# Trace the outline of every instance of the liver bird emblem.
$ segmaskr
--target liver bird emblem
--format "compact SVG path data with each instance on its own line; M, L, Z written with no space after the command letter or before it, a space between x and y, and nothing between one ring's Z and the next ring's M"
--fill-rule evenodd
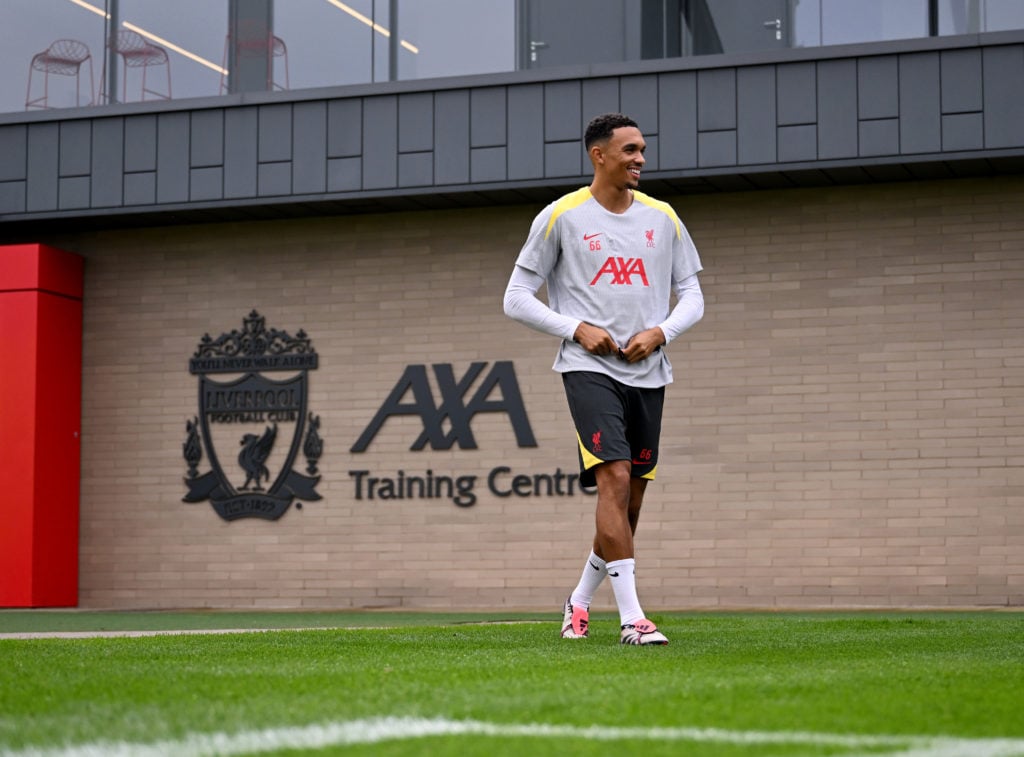
M252 491L264 491L260 480L268 480L270 473L265 463L270 454L276 439L277 429L276 423L271 427L267 427L261 437L254 434L245 434L240 441L242 448L238 456L239 465L246 473L246 480L240 490L249 490L250 483L254 484Z

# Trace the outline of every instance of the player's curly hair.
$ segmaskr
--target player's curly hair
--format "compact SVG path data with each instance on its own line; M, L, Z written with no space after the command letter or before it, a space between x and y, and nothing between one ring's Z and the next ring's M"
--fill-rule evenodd
M589 150L592 144L609 140L615 129L623 127L634 127L639 128L636 122L626 115L619 113L608 113L592 118L585 131L584 138L585 149Z

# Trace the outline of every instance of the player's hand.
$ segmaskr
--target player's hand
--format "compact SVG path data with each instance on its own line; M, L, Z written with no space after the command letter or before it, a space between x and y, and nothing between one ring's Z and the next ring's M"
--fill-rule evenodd
M620 351L618 345L604 329L581 321L572 338L591 354L602 356L618 354Z
M625 348L621 351L620 356L630 363L635 363L645 359L666 343L666 339L660 327L656 327L640 332L632 337Z

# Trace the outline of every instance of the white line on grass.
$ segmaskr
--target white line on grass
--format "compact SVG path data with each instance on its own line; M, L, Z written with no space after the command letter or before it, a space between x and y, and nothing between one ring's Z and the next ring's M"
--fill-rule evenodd
M266 729L232 733L190 734L179 740L149 743L99 742L55 748L31 748L0 752L5 757L196 757L257 753L286 749L320 749L328 747L442 736L465 736L567 738L607 741L647 741L725 743L741 745L765 745L780 744L834 747L856 750L870 749L875 757L879 754L903 757L1012 757L1024 754L1024 739L978 739L943 737L885 735L852 735L791 731L735 731L711 728L652 728L555 725L549 724L507 724L470 720L385 717L305 726Z

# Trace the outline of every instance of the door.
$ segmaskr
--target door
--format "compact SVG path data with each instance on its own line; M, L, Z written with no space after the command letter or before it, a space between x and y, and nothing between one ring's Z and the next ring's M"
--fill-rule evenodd
M518 65L519 69L621 61L639 57L639 14L627 12L628 0L521 0L517 4L519 37L518 44Z
M789 0L685 0L682 11L687 44L684 52L694 55L757 51L785 48L790 45Z

